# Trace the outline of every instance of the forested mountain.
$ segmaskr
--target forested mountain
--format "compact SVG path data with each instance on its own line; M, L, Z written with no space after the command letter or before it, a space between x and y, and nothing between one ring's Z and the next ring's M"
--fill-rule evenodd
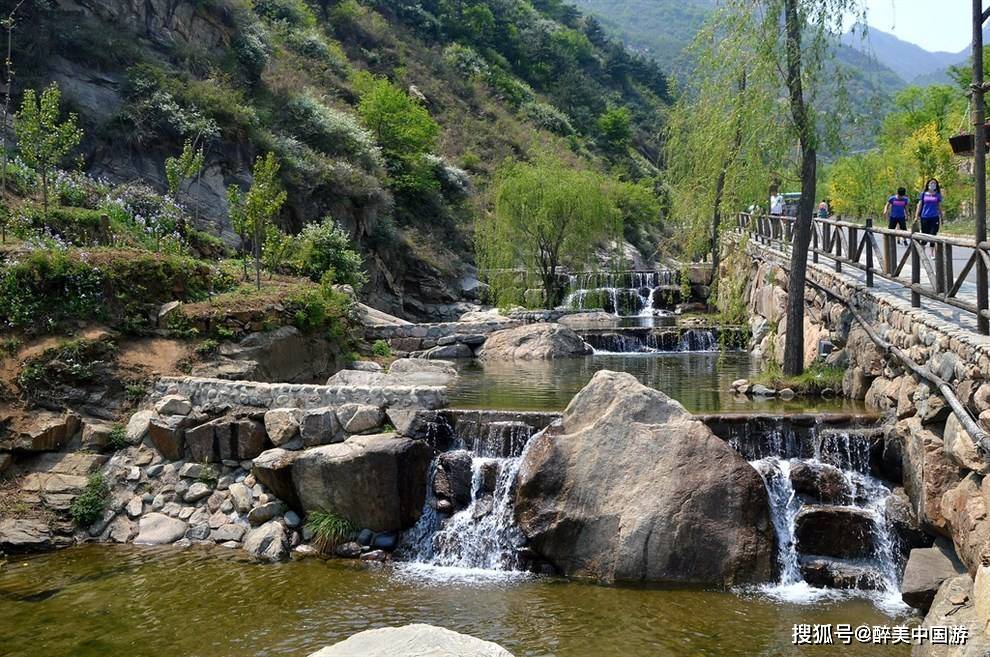
M140 180L165 189L164 158L178 154L187 139L205 147L206 167L194 185L183 188L180 201L195 209L199 226L235 244L237 238L228 214L227 186L247 183L255 156L271 152L277 156L288 198L277 223L293 232L330 214L362 248L370 279L365 291L376 306L410 317L430 318L472 287L473 229L490 176L503 160L554 149L580 165L633 180L653 177L663 108L669 97L667 79L653 60L633 55L574 9L557 0L481 0L458 2L443 0L105 0L26 0L18 10L12 56L17 73L12 110L26 91L57 83L85 133L81 154L83 169L112 181Z
M936 79L944 74L947 67L964 61L968 56L968 52L954 53L941 51L931 52L912 43L901 40L896 35L871 27L864 33L848 33L841 38L843 44L871 56L895 73L904 81L913 84Z

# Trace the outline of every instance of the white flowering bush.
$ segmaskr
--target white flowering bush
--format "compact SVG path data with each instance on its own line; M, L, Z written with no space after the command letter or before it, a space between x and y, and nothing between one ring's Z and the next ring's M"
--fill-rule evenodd
M382 154L370 132L360 125L354 116L326 105L308 93L294 95L286 105L286 121L297 136L303 141L314 148L328 154L349 157L364 167L370 169L383 167Z
M522 114L541 128L560 135L567 136L574 134L574 129L567 115L553 105L535 101L524 104L522 108Z
M490 66L482 56L470 47L455 43L445 48L442 57L445 63L455 69L465 77L471 79L487 79L490 73Z

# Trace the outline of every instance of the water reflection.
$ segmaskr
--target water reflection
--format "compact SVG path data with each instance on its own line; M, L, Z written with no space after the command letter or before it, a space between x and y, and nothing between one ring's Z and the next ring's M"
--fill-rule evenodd
M363 629L416 622L436 624L501 643L518 657L739 657L811 654L824 657L910 654L906 646L820 646L803 653L790 646L793 623L836 623L891 625L902 621L885 616L866 601L848 600L796 606L752 594L631 587L609 587L545 578L461 581L421 578L389 568L368 568L348 562L307 560L274 565L256 565L234 557L237 553L219 548L210 551L102 546L85 546L7 564L0 572L0 590L19 593L60 588L58 594L32 602L5 598L0 604L1 654L11 657L131 657L170 655L189 657L301 657Z
M757 400L734 394L729 387L733 380L752 377L761 371L760 362L747 352L634 354L614 354L544 361L482 362L470 360L458 363L460 378L448 392L452 408L482 408L525 410L562 410L597 370L606 369L630 372L646 385L661 390L679 401L691 412L735 411L795 412L808 410L854 412L863 410L863 403L839 398L795 400L767 399Z

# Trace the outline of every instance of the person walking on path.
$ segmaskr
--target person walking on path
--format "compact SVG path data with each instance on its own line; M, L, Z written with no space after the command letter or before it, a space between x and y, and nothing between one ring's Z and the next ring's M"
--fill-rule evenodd
M827 199L822 199L818 206L818 217L824 219L829 217L831 213Z
M906 220L906 212L911 200L906 194L906 189L903 187L899 187L896 194L888 198L883 211L883 215L888 219L888 229L897 229L903 231L907 231ZM898 239L898 243L907 243L906 237L903 239Z
M938 179L930 178L926 184L925 188L920 194L915 217L920 221L922 233L930 235L938 235L942 213L942 196Z

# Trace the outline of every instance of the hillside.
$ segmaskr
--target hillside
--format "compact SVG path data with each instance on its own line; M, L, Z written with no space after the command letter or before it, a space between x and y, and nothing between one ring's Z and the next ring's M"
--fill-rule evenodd
M69 0L61 3L25 2L19 14L12 55L18 72L14 106L23 90L59 83L66 106L77 113L86 138L79 150L84 171L114 183L140 179L160 191L165 189L164 162L190 140L205 147L206 166L194 184L184 185L178 200L193 212L196 226L235 247L239 239L229 219L226 189L231 184L247 186L254 157L272 151L282 164L280 176L289 196L277 222L290 233L330 215L361 248L369 279L362 296L375 306L409 318L438 319L457 313L456 302L470 298L478 285L473 273L473 225L489 178L500 162L552 147L592 168L613 171L633 179L652 176L663 105L668 101L667 80L654 63L630 54L579 14L558 1L488 0L447 10L449 3L375 0L201 0L193 1ZM611 109L630 109L631 148L617 152L600 132L598 119ZM371 119L375 112L406 112L423 130L384 130Z

